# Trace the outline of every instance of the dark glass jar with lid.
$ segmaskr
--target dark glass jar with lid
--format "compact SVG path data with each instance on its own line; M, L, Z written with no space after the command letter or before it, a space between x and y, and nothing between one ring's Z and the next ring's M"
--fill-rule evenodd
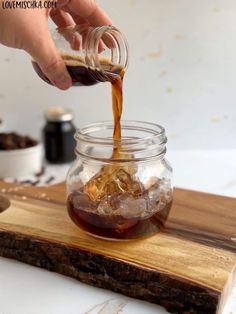
M71 111L58 107L54 107L48 109L45 113L46 124L43 130L43 136L45 151L45 157L48 162L57 164L70 162L74 160L74 151L76 144L73 136L76 129L73 123L73 116Z

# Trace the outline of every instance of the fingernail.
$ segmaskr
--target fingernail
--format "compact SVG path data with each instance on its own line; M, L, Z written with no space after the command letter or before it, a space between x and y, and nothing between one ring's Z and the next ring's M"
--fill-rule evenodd
M68 89L71 85L71 81L70 77L63 75L61 76L57 79L54 82L55 85L59 88L63 90L64 90Z

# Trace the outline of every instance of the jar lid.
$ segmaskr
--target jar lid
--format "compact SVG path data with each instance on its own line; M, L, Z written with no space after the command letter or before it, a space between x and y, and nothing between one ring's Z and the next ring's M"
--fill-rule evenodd
M47 121L54 122L61 122L70 121L73 119L73 115L71 111L63 108L61 107L50 107L45 113L45 117Z

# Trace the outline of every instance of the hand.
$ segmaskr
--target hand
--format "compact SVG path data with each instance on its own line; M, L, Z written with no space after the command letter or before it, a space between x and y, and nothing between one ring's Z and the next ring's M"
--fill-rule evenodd
M48 27L48 17L50 16L57 26L60 27L72 26L76 24L88 24L93 27L103 25L109 25L113 23L106 14L97 4L95 0L57 0L57 9L3 9L2 4L0 8L0 43L10 47L22 49L29 53L38 64L44 73L54 85L63 90L68 89L72 83L63 61L59 54L51 37ZM4 0L0 0L0 3Z

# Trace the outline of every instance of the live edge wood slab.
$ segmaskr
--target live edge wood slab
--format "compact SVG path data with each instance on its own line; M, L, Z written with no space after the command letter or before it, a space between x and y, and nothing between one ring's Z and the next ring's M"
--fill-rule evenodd
M235 280L234 271L236 260L236 199L212 195L179 189L174 191L174 203L165 230L148 239L124 242L108 241L95 238L81 231L72 223L67 214L65 203L65 189L63 184L48 188L22 187L0 182L0 207L3 211L0 215L0 255L63 274L95 286L112 290L126 295L162 305L171 313L190 313L205 314L222 313L223 308ZM3 197L9 198L10 203Z

